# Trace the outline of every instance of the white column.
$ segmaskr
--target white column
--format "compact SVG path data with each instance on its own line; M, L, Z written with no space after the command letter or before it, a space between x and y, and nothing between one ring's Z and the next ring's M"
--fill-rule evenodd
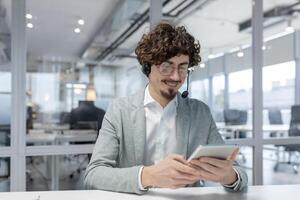
M253 70L253 89L252 93L253 105L253 129L254 145L255 143L254 150L253 168L254 172L253 181L254 185L259 185L263 184L263 145L262 124L263 102L262 79L263 54L262 52L263 36L263 0L252 0L252 14L253 12L252 21L252 46L253 64L252 62Z
M150 0L150 13L149 11L150 17L150 26L151 28L161 21L162 17L162 0Z
M12 149L11 166L11 191L25 191L25 182L26 178L25 174L26 166L25 158L26 120L26 108L25 102L26 98L25 94L26 72L26 56L25 13L25 0L11 0L12 5L11 10L12 15L11 34L12 35L11 40L12 41L11 45L12 53L11 57L12 71L12 106L11 129L11 145Z

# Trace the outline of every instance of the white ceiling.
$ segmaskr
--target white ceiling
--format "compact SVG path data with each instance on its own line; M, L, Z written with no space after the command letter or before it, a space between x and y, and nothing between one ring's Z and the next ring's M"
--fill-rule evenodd
M26 0L27 11L33 15L31 22L35 25L33 29L27 29L28 47L28 52L30 56L50 59L55 58L80 58L84 52L91 52L95 53L112 42L114 38L124 30L131 22L127 15L132 15L143 6L149 6L149 0L130 0L138 6L123 8L123 16L117 9L124 0ZM223 52L237 46L251 43L251 32L238 32L238 24L246 19L250 19L252 14L251 5L252 0L209 0L209 2L195 12L177 22L177 23L186 25L188 30L200 41L202 48L202 54L206 55L210 52L215 53ZM143 33L149 30L149 24L146 23L134 34L119 47L123 49L133 49ZM265 11L276 6L290 4L297 2L297 0L264 0L264 9ZM264 34L267 36L283 31L287 24L281 24L264 30ZM86 22L80 34L73 33L73 29L77 26L77 21L81 16ZM293 20L293 25L300 28L298 18L296 15ZM173 4L180 2L180 0L175 0ZM124 60L118 64L125 64ZM132 59L127 59L130 63ZM139 11L140 14L144 8ZM119 24L115 22L119 20Z
M120 0L43 0L26 0L26 10L33 15L33 19L26 21L31 21L34 25L33 29L27 29L28 47L28 53L35 56L52 57L79 57L83 50L88 44L95 33L101 26L116 4ZM77 34L73 32L74 28L80 26L76 23L79 18L83 18L85 21L85 25L81 27L81 33Z
M201 44L203 54L207 55L210 53L215 53L215 54L228 51L235 47L250 44L252 36L250 31L245 31L239 32L238 28L238 24L252 17L252 0L212 0L211 3L207 4L204 8L199 10L192 15L182 20L180 23L186 25L196 38L198 38ZM299 1L295 0L264 0L264 11L266 11L280 5L289 5ZM276 33L283 32L287 24L282 24L280 25L273 26L264 30L264 35L267 36L272 35Z

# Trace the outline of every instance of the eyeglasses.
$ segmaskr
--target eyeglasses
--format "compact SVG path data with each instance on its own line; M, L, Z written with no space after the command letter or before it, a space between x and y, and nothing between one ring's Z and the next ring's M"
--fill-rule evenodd
M175 64L173 63L168 62L165 62L161 63L161 64L157 66L159 71L161 75L166 76L168 76L172 74L176 68ZM188 71L188 66L190 65L186 64L181 64L180 66L179 64L177 71L178 69L178 73L181 77L185 77L186 76Z

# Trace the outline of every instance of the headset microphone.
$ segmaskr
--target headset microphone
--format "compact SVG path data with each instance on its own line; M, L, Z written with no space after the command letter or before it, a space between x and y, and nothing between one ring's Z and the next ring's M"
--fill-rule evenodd
M188 93L189 87L189 80L190 72L194 69L192 67L188 69L187 82L187 89L183 92L181 96L182 98L186 98L188 96L189 92Z

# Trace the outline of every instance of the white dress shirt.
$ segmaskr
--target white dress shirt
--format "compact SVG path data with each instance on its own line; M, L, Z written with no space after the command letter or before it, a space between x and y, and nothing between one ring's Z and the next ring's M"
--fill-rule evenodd
M149 86L147 86L145 90L144 100L144 104L146 123L146 142L144 152L144 161L145 165L152 165L157 163L165 158L169 154L174 152L176 147L176 125L177 103L177 96L170 101L164 109L158 102L153 99L149 92ZM139 170L139 186L141 190L144 190L141 183L141 174L143 167Z
M167 104L168 105L164 108L157 102L152 98L149 92L149 88L148 85L145 91L144 104L146 123L146 142L144 152L144 164L149 165L155 164L162 160L169 154L175 152L176 142L176 114L177 100L177 96Z

